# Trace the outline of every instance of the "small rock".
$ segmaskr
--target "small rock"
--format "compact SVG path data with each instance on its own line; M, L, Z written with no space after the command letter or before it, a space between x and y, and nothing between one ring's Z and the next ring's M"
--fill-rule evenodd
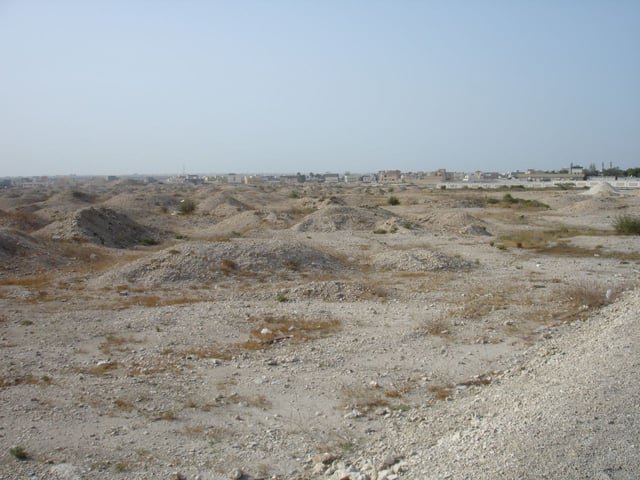
M233 469L230 473L230 479L233 480L242 480L245 476L244 472L240 469L236 468L237 469Z
M386 456L385 456L383 460L380 468L383 469L387 469L401 460L402 457L401 457L394 455L390 454Z
M81 480L81 478L78 467L68 463L62 463L51 467L50 472L53 476L53 478L61 480Z

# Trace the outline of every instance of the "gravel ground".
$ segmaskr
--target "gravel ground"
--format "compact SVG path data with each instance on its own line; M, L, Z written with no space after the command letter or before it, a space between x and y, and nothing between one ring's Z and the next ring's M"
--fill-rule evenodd
M419 189L396 189L400 206L384 205L387 193L353 189L302 192L300 197L317 209L315 214L300 208L300 198L288 198L289 190L231 189L207 202L209 190L185 189L179 193L198 199L207 209L188 217L145 211L145 205L171 206L172 187L157 186L151 191L100 191L100 195L56 194L0 198L5 209L0 288L0 479L330 479L334 480L455 479L628 479L640 477L638 367L640 237L610 236L610 223L616 211L638 211L640 196L599 190L589 215L571 212L586 199L581 192L517 192L518 197L545 201L550 209L528 210L484 205L488 194L499 200L501 193L426 192ZM136 204L126 212L131 221L176 235L157 246L112 249L92 244L59 242L14 231L16 218L34 225L11 208L30 210L46 223L44 212L58 212L49 222L69 222L78 210L63 201L81 203L81 209ZM277 219L257 231L251 208ZM232 237L219 239L214 226L224 222L239 229ZM398 228L385 234L372 232L391 217ZM515 244L547 235L543 248ZM492 236L467 233L469 225L480 227ZM222 204L242 209L236 217Z

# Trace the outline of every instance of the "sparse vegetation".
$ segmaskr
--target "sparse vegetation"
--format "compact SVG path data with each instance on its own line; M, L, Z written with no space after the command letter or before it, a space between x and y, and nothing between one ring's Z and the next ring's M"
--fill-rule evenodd
M168 421L173 421L178 419L179 418L177 414L174 410L167 410L165 411L159 412L159 414L155 417L159 420Z
M453 392L453 385L433 385L428 388L429 392L433 395L435 399L444 401L450 398Z
M120 473L128 471L130 468L129 464L121 461L114 464L113 469L116 472Z
M107 335L104 341L100 345L100 349L103 353L108 354L114 351L125 351L128 349L128 345L141 343L143 341L130 337L125 337L113 335Z
M29 456L27 452L24 447L20 446L15 446L9 449L9 453L16 459L21 461L25 461L29 459Z
M390 196L388 199L388 204L392 206L395 206L400 204L400 200L395 196Z
M88 368L78 369L79 373L83 373L92 375L97 376L101 376L106 375L110 372L117 369L120 365L120 363L116 361L104 361L106 362L101 362L94 366Z
M145 237L146 238L142 238L139 243L142 245L147 246L151 246L158 245L159 242L153 238Z
M618 297L621 292L621 288L614 285L605 285L599 282L591 281L580 281L567 286L563 293L571 306L575 309L583 311L597 309L611 303Z
M635 216L627 214L616 216L613 223L614 228L617 234L622 235L640 235L640 216Z
M456 416L480 390L494 381L506 389L522 370L528 378L550 354L554 369L576 364L569 340L632 313L638 299L635 291L600 315L595 311L619 298L640 267L640 255L633 237L615 237L615 213L636 213L640 200L633 195L584 195L555 188L499 189L451 188L442 193L436 185L383 186L377 185L296 185L158 184L136 191L124 183L99 189L96 199L114 209L123 209L142 227L125 247L89 244L87 240L52 240L46 228L24 239L24 245L36 245L7 256L0 248L1 349L7 360L0 382L11 415L4 415L2 426L5 438L24 445L40 465L20 464L5 451L7 476L17 469L56 473L45 461L68 462L94 476L130 477L193 474L229 476L231 468L242 467L251 478L297 476L334 476L344 466L372 464L360 473L374 477L386 451L375 448L368 460L369 441L381 439L383 423L405 429L406 438L417 441L433 413L446 415L435 427L445 428L452 410ZM0 200L5 208L24 208L44 217L55 209L55 229L69 215L65 204ZM592 344L599 349L630 325L627 320L595 332L609 341ZM178 216L178 201L189 196L198 202L197 216ZM554 370L546 369L543 382L515 382L521 388L563 387L550 382ZM89 460L75 450L79 428L91 444ZM411 459L386 475L421 475ZM548 201L554 211L548 212L515 196ZM157 238L167 249L141 247L145 238ZM64 435L40 437L44 423ZM13 219L0 214L1 228L14 229ZM578 330L564 322L589 318ZM128 438L147 438L142 447L128 444ZM327 461L311 458L311 452L327 453ZM556 353L554 337L568 339ZM249 463L242 456L248 449L256 452ZM396 451L405 455L416 448L404 446ZM481 414L493 414L492 405L486 404ZM317 214L301 218L313 205ZM158 214L164 204L172 216ZM567 362L555 362L559 352Z
M506 207L531 208L529 209L549 209L550 207L546 204L537 200L531 200L514 197L509 193L505 193L501 200L493 198L487 198L485 202L489 205L500 205Z
M194 213L196 209L196 205L194 201L190 199L184 199L179 202L178 206L178 210L181 214L186 215Z
M226 275L230 274L230 273L238 268L238 267L237 263L233 260L229 258L223 258L220 263L220 271L221 271Z

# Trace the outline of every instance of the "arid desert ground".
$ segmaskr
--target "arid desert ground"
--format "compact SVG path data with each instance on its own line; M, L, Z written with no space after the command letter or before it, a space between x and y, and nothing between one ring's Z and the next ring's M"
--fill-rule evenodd
M616 190L605 184L587 189L433 190L416 186L333 185L244 186L96 183L67 188L0 189L0 479L372 479L640 479L640 236L616 235L613 222L621 215L640 215L640 190Z

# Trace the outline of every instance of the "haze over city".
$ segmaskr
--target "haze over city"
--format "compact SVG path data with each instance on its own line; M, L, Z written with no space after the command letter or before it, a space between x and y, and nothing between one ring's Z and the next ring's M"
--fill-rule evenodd
M403 171L557 169L573 164L615 164L623 169L640 165L640 3L633 1L528 2L348 1L304 2L282 1L154 2L8 1L0 2L0 177L36 175L231 172L367 172L395 168Z

